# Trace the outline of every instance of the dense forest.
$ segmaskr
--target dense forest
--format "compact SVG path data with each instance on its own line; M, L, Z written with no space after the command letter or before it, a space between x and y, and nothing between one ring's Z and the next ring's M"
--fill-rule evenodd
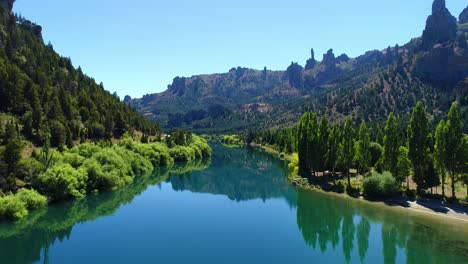
M356 174L367 175L361 183L365 195L377 197L388 197L399 193L402 182L406 182L406 188L408 192L410 176L416 185L418 193L442 185L442 196L445 197L446 184L450 184L451 196L455 200L455 190L458 183L465 185L468 191L468 136L463 134L463 123L460 117L460 109L459 102L453 103L449 111L447 120L429 120L426 110L422 103L418 101L408 122L399 120L391 113L382 129L367 126L366 122L352 119L349 115L344 124L330 123L326 115L320 117L315 113L306 113L300 119L296 127L276 130L248 131L244 136L246 143L254 142L259 144L272 146L281 152L298 153L297 159L293 160L290 167L292 173L296 173L313 181L322 177L324 173L330 175L329 180L334 181L337 171L344 172L348 191L355 191L351 182L350 169L358 169ZM368 175L373 170L372 176Z
M15 123L24 137L37 145L43 145L47 137L51 138L51 146L62 148L66 145L70 147L76 142L83 141L87 139L109 139L113 137L119 137L125 133L135 130L139 130L146 134L155 135L161 132L158 127L139 116L137 112L121 102L116 94L110 94L103 86L84 74L81 68L75 69L72 64L71 59L59 56L53 49L52 44L44 45L41 35L41 27L19 16L13 15L3 0L0 12L0 111L15 117ZM2 119L2 133L4 133L6 119Z

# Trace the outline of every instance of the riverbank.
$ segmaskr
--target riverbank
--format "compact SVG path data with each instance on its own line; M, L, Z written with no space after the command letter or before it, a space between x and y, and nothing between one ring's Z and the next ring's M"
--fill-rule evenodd
M118 190L134 182L138 178L152 174L157 168L170 167L179 161L190 166L191 162L210 159L212 151L206 140L192 134L183 144L178 141L180 145L160 142L142 143L128 136L123 137L116 143L109 142L85 143L61 152L50 149L45 149L34 151L31 156L24 160L24 165L18 165L16 177L16 182L21 182L16 189L3 195L0 192L0 220L18 220L28 215L29 211L40 209L52 203L84 198L88 194ZM27 169L27 174L21 172Z
M343 188L335 188L331 187L326 190L323 185L315 183L315 184L310 183L307 179L296 174L288 175L289 181L297 188L310 191L321 192L329 195L341 197L345 199L351 199L373 204L376 206L398 208L402 210L408 210L415 213L441 217L461 221L468 222L468 206L456 203L449 203L436 199L427 198L411 199L403 197L399 197L383 200L370 200L360 195L356 197L351 196L345 193ZM250 146L261 149L268 153L291 162L293 159L293 155L281 153L275 149L269 146L265 146L253 143Z

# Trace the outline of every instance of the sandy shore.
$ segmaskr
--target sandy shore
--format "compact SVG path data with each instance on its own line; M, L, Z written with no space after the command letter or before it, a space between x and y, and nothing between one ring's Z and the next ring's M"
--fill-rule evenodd
M342 196L348 199L352 199L364 201L371 204L392 207L396 206L402 209L438 217L442 217L465 222L468 224L468 208L457 204L453 204L434 199L418 200L410 200L402 198L393 199L385 201L372 201L368 200L363 197L356 198L343 194L318 190L326 194ZM258 147L271 154L279 155L279 152L269 147L263 146L256 144L252 144L252 147ZM311 190L306 186L296 186L296 187ZM288 155L284 157L287 161L292 158Z

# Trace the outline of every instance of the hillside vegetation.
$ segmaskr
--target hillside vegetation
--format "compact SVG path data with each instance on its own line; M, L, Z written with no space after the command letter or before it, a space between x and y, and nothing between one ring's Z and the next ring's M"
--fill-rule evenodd
M372 50L356 58L351 58L344 54L336 56L331 48L323 57L322 61L317 61L313 50L304 67L294 61L285 71L257 70L239 67L233 68L228 73L200 75L189 77L176 77L167 90L161 93L144 95L142 99L132 99L126 96L126 102L137 108L139 112L168 128L177 127L191 128L197 131L211 133L224 133L246 129L250 127L263 128L271 128L290 125L296 122L303 113L310 111L327 115L333 120L344 122L346 116L351 115L354 119L379 124L383 123L390 111L403 120L408 120L411 110L419 100L424 102L430 115L436 119L443 118L448 111L452 102L458 100L461 107L461 114L464 124L468 124L468 55L466 15L461 15L459 21L449 13L443 0L436 0L422 36L413 39L403 46L398 45L381 50Z

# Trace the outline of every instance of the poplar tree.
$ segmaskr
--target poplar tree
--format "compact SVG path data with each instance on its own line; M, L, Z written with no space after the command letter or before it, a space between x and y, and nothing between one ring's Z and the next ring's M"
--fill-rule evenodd
M367 172L370 165L371 158L370 147L370 133L365 123L362 123L359 129L359 139L357 143L356 144L356 151L355 160L359 166L360 172L363 174Z
M327 164L326 165L327 157L327 150L328 140L330 132L328 119L326 115L324 115L321 119L318 130L319 136L318 140L319 158L319 169L323 171L326 168Z
M310 131L310 113L305 113L300 119L298 126L298 145L299 167L299 173L303 176L308 176L311 170L309 162L310 159L309 154L310 156L309 147L310 147L309 143Z
M462 150L463 138L463 125L460 116L458 106L458 102L454 102L451 107L448 116L447 128L446 139L446 147L447 151L446 160L445 164L451 180L452 198L455 199L455 185L458 180L458 172L460 171L461 165L464 161L463 160Z
M435 132L434 155L434 162L442 184L442 196L445 197L445 192L446 172L446 167L445 163L447 154L446 142L447 132L447 128L445 120L441 120L438 125Z
M389 170L395 177L397 173L398 151L399 146L398 143L398 132L396 119L392 113L390 113L384 131L383 159L383 164L385 169Z
M399 180L400 184L403 179L406 179L406 187L408 191L409 189L409 178L411 167L411 162L408 156L408 150L405 146L400 146L399 148L399 152L397 165Z
M423 104L420 102L418 102L413 110L408 129L409 159L411 160L414 173L414 177L413 178L417 185L418 190L421 190L424 185L425 180L424 175L426 168L428 156L427 150L426 148L427 144L426 144L428 136L428 122L425 110Z
M348 189L351 187L349 171L352 165L355 150L354 147L354 131L353 124L351 116L348 116L346 120L343 132L341 148L342 148L341 154L342 152L342 157L341 159L346 170L347 179L348 185Z
M331 167L333 175L335 175L336 168L338 164L338 162L340 155L340 130L335 124L330 130L330 134L328 138L327 151L327 164Z

